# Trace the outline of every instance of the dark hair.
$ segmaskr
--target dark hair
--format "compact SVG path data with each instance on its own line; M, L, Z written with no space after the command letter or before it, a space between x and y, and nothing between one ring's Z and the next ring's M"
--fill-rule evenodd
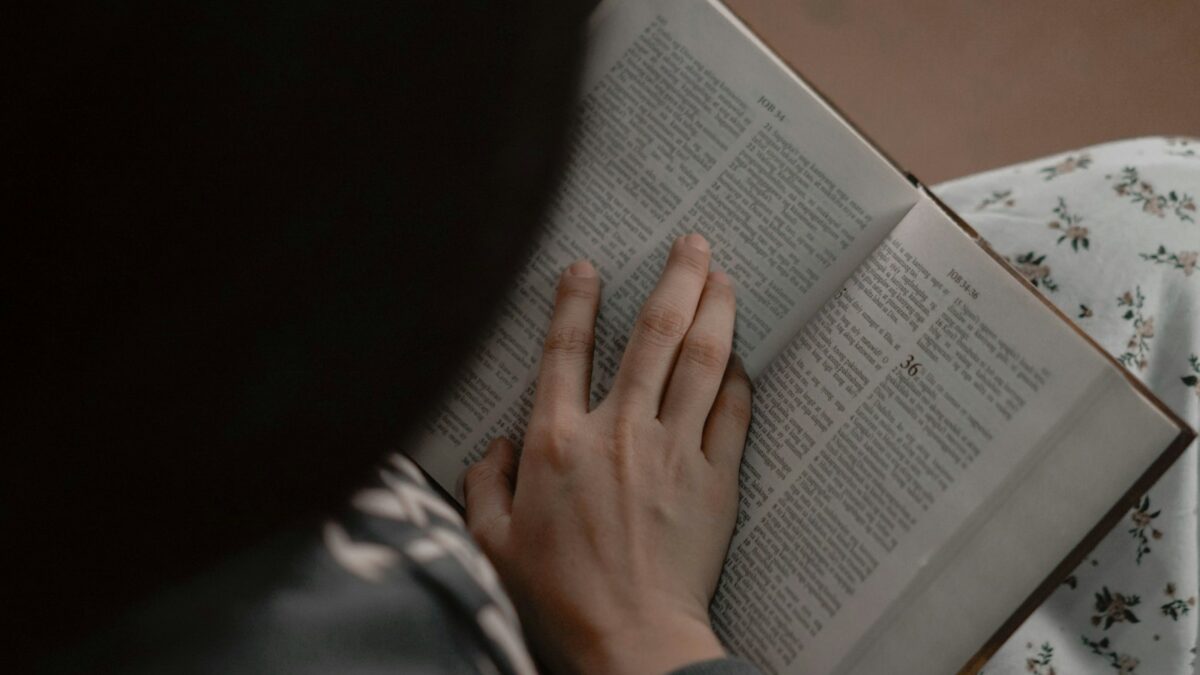
M69 15L30 17L23 75L9 102L18 106L4 143L10 192L8 294L11 307L4 519L22 573L5 584L9 610L26 628L9 637L66 640L152 590L185 577L291 521L331 508L430 406L488 319L531 238L560 162L584 16L579 6L557 0L510 2L429 2L209 4L155 3L144 11L108 3Z

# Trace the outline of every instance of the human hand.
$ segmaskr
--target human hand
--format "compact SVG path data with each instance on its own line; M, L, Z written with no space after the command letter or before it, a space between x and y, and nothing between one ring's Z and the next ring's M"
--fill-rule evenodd
M502 439L493 442L484 458L469 469L465 482L468 525L511 593L530 641L552 668L569 672L654 673L725 654L710 626L707 609L718 580L736 518L739 467L750 418L751 390L740 361L730 357L735 311L734 291L726 274L709 270L709 246L701 236L692 234L675 241L660 281L642 308L608 397L588 411L594 324L601 290L595 269L584 260L573 264L562 276L542 358L534 405L519 462L512 444Z

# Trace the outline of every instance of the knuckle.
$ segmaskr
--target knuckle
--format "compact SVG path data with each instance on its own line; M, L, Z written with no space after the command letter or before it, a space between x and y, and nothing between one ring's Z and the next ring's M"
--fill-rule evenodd
M592 331L576 326L560 326L551 328L546 337L544 344L544 352L549 355L556 356L577 356L590 354L593 346L594 336Z
M739 358L734 357L730 368L728 369L726 386L737 389L742 392L743 397L751 398L753 395L753 383L745 369L743 364Z
M650 342L657 345L671 346L678 342L683 336L688 327L688 323L684 314L676 309L660 304L648 304L639 315L637 325L638 331Z
M690 247L678 247L673 253L669 261L669 263L681 269L702 279L707 278L709 267L709 257L708 255Z
M563 278L558 285L556 293L556 304L560 305L572 300L581 300L593 304L598 298L598 285L589 279L569 278Z
M708 284L705 289L704 293L709 301L715 302L726 308L732 308L736 306L736 297L733 287L716 284Z
M708 373L720 373L724 371L729 355L730 346L721 340L710 336L703 336L686 339L681 350L680 358Z
M572 437L568 427L558 423L552 422L533 425L526 431L526 449L545 461L553 468L561 469L566 467L570 456L570 449L573 443Z
M752 410L750 398L747 390L735 391L727 389L719 393L714 403L713 413L718 416L729 420L741 426L748 426L752 416Z
M489 482L496 477L496 470L488 461L482 460L473 464L467 469L464 480L468 485L473 486Z

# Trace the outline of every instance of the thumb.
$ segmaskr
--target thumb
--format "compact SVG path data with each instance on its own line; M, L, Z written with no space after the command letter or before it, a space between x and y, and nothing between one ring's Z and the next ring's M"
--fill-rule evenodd
M512 503L516 473L516 453L511 441L499 437L491 442L483 458L467 469L463 485L466 504L467 522L472 535L482 544L496 541L507 529Z

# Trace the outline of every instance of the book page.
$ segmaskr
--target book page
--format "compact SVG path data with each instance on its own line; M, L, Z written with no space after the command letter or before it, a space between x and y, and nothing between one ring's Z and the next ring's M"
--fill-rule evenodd
M1068 422L1039 462L1022 472L964 541L946 554L946 561L933 571L936 577L914 585L872 637L860 646L839 672L868 675L884 672L958 672L976 653L988 657L1009 637L995 635L1020 607L1029 595L1115 506L1123 523L1128 523L1129 504L1118 508L1118 500L1156 461L1181 430L1142 397L1116 368L1107 368L1087 407ZM1078 559L1061 571L1064 576L1083 561ZM1050 580L1055 588L1062 577ZM1099 540L1095 537L1082 553Z
M843 672L872 640L886 632L896 614L936 578L964 543L1105 394L1113 370L1107 361L997 263L927 198L923 198L763 374L756 389L755 415L742 472L742 502L739 525L713 607L714 625L733 650L771 671L816 674ZM921 616L910 620L941 625L939 616ZM952 672L960 662L928 672ZM967 645L969 656L981 642Z
M415 460L450 492L463 467L478 458L489 439L502 434L519 440L530 410L537 365L560 271L581 256L594 261L603 281L603 295L597 327L593 398L602 396L610 384L638 309L656 282L672 240L687 232L702 232L712 244L714 261L733 278L739 300L735 346L752 375L761 371L916 202L918 191L717 3L680 0L602 3L593 16L572 156L540 240L503 307L499 321L420 436L408 445Z

